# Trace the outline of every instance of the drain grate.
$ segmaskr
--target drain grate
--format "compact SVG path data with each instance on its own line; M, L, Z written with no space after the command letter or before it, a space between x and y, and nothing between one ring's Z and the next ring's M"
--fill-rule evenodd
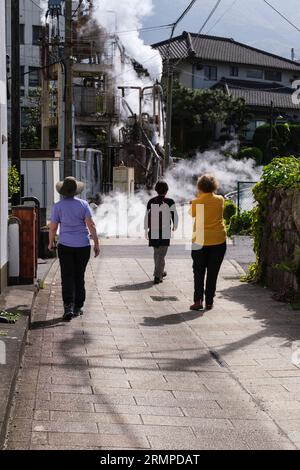
M174 301L178 301L178 298L175 296L150 296L152 300L157 302L170 301L170 302Z

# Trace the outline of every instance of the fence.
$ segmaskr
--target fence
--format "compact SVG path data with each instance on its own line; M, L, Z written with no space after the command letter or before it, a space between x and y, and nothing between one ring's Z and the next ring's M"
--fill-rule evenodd
M248 182L241 182L240 180L237 184L237 190L226 195L226 199L232 200L237 206L239 214L241 212L248 211L252 210L255 205L255 202L252 190L257 182L252 181Z

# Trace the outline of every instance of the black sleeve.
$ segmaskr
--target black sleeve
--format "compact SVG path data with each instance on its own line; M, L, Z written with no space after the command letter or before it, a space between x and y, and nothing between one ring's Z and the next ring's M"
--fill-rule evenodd
M178 226L178 222L179 220L175 202L174 200L171 200L171 205L170 207L172 220L175 231L176 230Z

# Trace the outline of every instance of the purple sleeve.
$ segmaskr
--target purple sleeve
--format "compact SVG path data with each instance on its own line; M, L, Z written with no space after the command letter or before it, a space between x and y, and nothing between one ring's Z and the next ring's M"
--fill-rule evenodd
M93 215L90 207L88 203L87 203L85 207L85 209L84 218L88 218L91 217L91 219Z
M60 219L58 211L58 208L56 204L54 205L53 205L52 209L51 218L51 222L56 223L60 223Z

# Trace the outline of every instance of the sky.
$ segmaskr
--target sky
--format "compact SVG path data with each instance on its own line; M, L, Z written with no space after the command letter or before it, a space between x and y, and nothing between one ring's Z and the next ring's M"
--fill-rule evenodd
M300 60L300 33L287 23L262 0L222 0L220 5L214 15L204 29L202 33L232 38L238 41L291 59L291 48L295 48L296 58ZM171 23L177 20L191 0L152 0L153 6L153 13L143 19L143 27L148 27ZM175 30L175 36L181 34L183 30L198 33L212 8L216 4L216 0L197 0L195 4ZM300 0L268 0L273 6L279 10L287 17L300 29ZM144 32L142 36L145 42L149 44L167 39L170 35L170 28L153 32Z

